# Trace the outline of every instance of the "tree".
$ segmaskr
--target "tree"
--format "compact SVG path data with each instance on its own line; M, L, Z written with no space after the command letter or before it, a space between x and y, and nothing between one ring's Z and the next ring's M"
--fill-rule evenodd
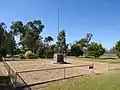
M46 36L44 42L47 42L48 45L52 40L53 42L53 38L50 36L47 37Z
M25 34L25 33L27 29L23 23L21 22L23 21L12 21L12 23L10 27L11 31L13 35L19 37L20 38L19 41L19 45L23 45L22 46L24 49L24 44L20 41L24 38Z
M38 57L43 58L45 55L45 47L44 46L40 46L37 50L37 55Z
M53 44L49 46L49 49L54 50L54 52L57 47L56 44Z
M79 46L75 44L74 43L71 47L71 55L78 57L78 56L83 55L83 52Z
M7 32L6 28L7 30L7 28L5 24L6 23L1 22L0 25L0 58L4 57L8 54L14 55L12 54L14 54L13 51L14 51L16 46L16 41L15 43L14 37L13 37L11 32Z
M0 25L0 48L2 46L3 42L5 39L6 27L5 23L1 22Z
M27 47L29 47L27 48L31 50L31 48L33 52L36 52L37 48L36 48L38 44L41 39L40 33L43 31L44 26L41 21L42 20L33 20L35 21L31 21L26 24L27 31L26 32L25 36L23 40L23 44Z
M66 54L66 48L67 50L66 45L66 39L65 30L62 30L58 35L57 40L58 40L57 44L58 52L61 53L65 52Z
M120 40L116 42L118 43L115 44L116 55L120 58Z
M14 21L16 22L12 21L12 25L10 26L11 30L11 31L15 36L19 36L21 41L22 37L26 36L25 35L26 30L25 25L21 22L23 21Z
M36 52L37 49L39 45L38 45L40 41L41 43L41 38L40 34L43 30L44 26L41 21L42 20L33 20L35 21L26 22L28 23L24 25L22 22L23 21L18 21L12 22L11 28L10 26L12 33L13 31L13 34L20 37L20 41L19 44L22 45L22 48L27 51L28 50L32 50L30 51Z
M36 43L38 39L36 36L35 32L31 30L27 30L26 33L26 34L22 40L21 41L24 46L25 50L29 50L33 51L34 48L35 50ZM36 39L37 39L37 40L36 41Z
M28 22L26 25L26 26L29 30L33 30L37 35L40 34L43 30L44 26L41 21L42 20L35 20Z
M49 43L54 40L53 39L51 36L47 36L49 37L45 37L44 43L45 41L45 47L48 48L49 47Z
M82 50L88 46L90 41L91 41L91 39L93 35L91 33L87 33L86 36L87 37L82 38L78 41L76 41L76 44L79 45L79 46L81 49Z
M51 51L55 53L57 52L57 48L56 44L51 44L53 45L49 45L47 49L49 50L47 51Z
M78 41L77 41L72 45L71 50L71 54L77 56L78 57L79 56L83 56L84 52L85 53L87 46L88 48L89 42L90 42L93 35L91 33L87 33L86 36L87 37L82 38ZM75 50L74 51L74 49L75 49Z
M14 39L14 37L13 37L11 32L9 32L7 33L6 31L6 36L4 42L4 46L6 49L8 54L11 54L13 56L16 50L16 41Z
M114 47L110 48L110 50L108 52L108 53L113 54L117 53L116 52L115 47Z
M50 57L53 57L54 51L50 48L50 42L53 41L53 38L51 36L45 37L44 43L45 42L45 51L46 51L46 57L49 57L50 56ZM51 53L52 53L52 54ZM50 55L51 54L51 55Z
M86 44L88 45L91 40L93 35L91 33L87 33L86 36L87 41Z
M90 46L88 46L86 52L88 56L91 56L95 58L98 58L105 53L105 50L102 45L95 42L90 42L92 43L88 45Z
M2 60L2 57L5 56L6 56L7 52L4 46L4 43L6 35L6 27L5 23L1 22L0 25L0 60Z

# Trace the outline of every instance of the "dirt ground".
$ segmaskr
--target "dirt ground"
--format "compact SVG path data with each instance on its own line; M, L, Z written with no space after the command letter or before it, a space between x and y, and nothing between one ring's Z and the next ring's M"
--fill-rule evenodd
M51 59L52 60L42 60L26 61L7 61L13 69L17 72L27 71L36 70L49 69L56 68L60 68L62 69L47 70L41 71L27 72L22 73L18 73L27 84L27 85L36 84L34 83L39 83L47 81L55 80L57 79L66 78L79 75L87 75L95 73L104 73L108 72L108 69L113 69L120 68L120 64L119 63L117 64L112 64L97 62L84 61L68 59L64 60L69 63L71 64L55 64L54 65L55 61ZM20 86L25 85L17 75L17 85ZM79 64L79 66L84 65L88 65L83 67L79 67L65 68L64 70L64 67L78 66ZM4 72L5 71L2 71L6 69L0 69L0 75L4 74ZM89 69L89 66L93 65L94 65L94 69ZM3 63L1 63L0 66L0 68L3 68ZM34 86L35 88L37 87L35 86ZM35 90L37 89L32 89Z
M48 69L52 68L68 67L82 65L88 65L88 66L80 67L67 68L65 69L65 73L64 73L64 69L63 68L61 69L50 70L40 71L31 72L23 73L19 73L19 74L22 78L28 85L36 83L40 83L41 82L53 80L57 79L64 78L64 76L65 74L65 78L74 76L88 74L86 75L91 74L94 72L95 73L103 73L108 71L108 65L105 63L93 62L95 63L87 61L82 61L74 60L74 61L69 59L69 61L67 58L67 62L69 62L72 64L52 64L55 62L52 60L48 60L32 61L8 61L8 62L13 68L16 72L27 71L35 70ZM17 82L21 83L21 84L23 83L19 77L17 77ZM89 66L90 65L91 65L94 64L94 71L93 69L89 69Z
M0 62L0 76L7 76L8 74L2 62Z

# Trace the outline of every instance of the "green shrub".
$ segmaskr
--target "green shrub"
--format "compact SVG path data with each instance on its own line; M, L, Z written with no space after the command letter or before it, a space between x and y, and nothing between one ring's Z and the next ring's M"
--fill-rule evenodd
M36 54L34 52L33 54L33 58L36 59L38 58Z
M19 58L21 59L25 59L25 58L24 54L19 54Z
M105 50L101 44L95 42L91 42L91 45L90 43L86 50L86 55L96 58L98 58L105 53Z
M120 52L118 50L116 54L120 59Z
M11 57L13 58L19 58L19 55L15 55L13 56ZM23 53L23 55L24 55L24 54Z
M37 50L37 56L41 58L43 58L45 54L45 48L43 47L39 47Z
M25 56L25 57L29 59L33 59L33 55L32 51L26 51Z
M53 58L54 54L54 51L50 50L52 51L47 51L46 53L46 57L49 58Z

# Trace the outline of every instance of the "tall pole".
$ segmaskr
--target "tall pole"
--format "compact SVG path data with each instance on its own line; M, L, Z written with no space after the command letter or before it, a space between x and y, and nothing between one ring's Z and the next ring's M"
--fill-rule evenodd
M59 7L58 9L58 35L59 33Z
M59 7L58 9L58 35L59 37ZM57 39L57 52L59 52L59 43ZM58 39L58 37L56 38Z

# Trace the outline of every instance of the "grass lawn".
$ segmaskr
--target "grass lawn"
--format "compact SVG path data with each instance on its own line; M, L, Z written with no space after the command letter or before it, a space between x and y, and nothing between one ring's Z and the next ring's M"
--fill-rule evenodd
M102 59L104 58L100 59L102 58L98 59L87 58L81 57L71 57L68 59L75 60L87 61L96 62L100 62L113 64L118 63L116 64L120 63L120 59Z
M109 63L113 64L116 63L120 63L120 59L112 60L114 59L104 59L100 60L102 59L98 59L86 58L76 58L77 60L90 61L98 62Z
M113 71L115 72L104 73L106 74L96 75L84 76L75 78L69 79L63 81L59 81L50 85L43 89L41 90L120 90L120 79L119 81L120 77L120 71Z

